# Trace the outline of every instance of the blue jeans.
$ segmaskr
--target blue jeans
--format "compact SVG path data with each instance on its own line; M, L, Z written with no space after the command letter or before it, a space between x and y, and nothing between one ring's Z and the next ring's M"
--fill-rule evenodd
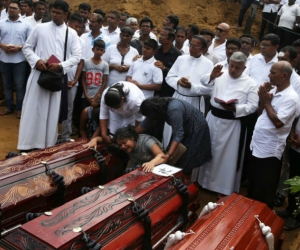
M3 82L3 86L6 103L7 110L14 111L16 108L17 112L22 110L22 105L25 94L26 86L26 68L27 63L28 62L25 61L18 63L7 63L1 62L1 67ZM16 92L16 105L14 104L13 95L13 83L15 84Z
M238 26L242 26L243 21L244 17L245 14L248 9L251 5L253 3L255 3L255 0L244 0L240 11L239 13L238 20Z

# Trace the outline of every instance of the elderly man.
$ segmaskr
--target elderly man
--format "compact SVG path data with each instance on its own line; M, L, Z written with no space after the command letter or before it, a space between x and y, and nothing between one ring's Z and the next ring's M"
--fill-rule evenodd
M208 50L211 51L213 51L220 60L221 61L225 60L226 59L226 55L225 48L226 40L228 37L230 33L230 26L226 23L220 23L216 28L215 38L212 41L212 43Z
M67 2L58 0L53 3L52 18L54 19L50 22L38 25L28 38L22 50L26 58L32 69L27 83L27 87L23 105L23 110L19 133L18 150L28 150L36 148L44 148L55 145L57 138L57 127L58 123L61 99L61 92L52 92L41 87L37 84L41 71L50 70L56 72L63 72L65 75L71 68L79 63L81 55L81 49L79 39L76 31L72 29L68 29L68 36L66 52L66 59L64 62L64 48L67 26L64 21L68 14L69 6ZM53 63L47 66L46 61L51 55L55 55L62 63Z
M198 177L198 183L203 187L221 194L229 195L239 191L240 180L242 171L242 157L244 148L245 130L245 118L252 113L256 111L258 104L258 99L256 83L247 75L243 73L247 58L242 52L234 52L230 59L228 71L222 72L222 65L216 65L208 78L211 81L207 85L214 85L211 101L212 109L208 114L207 119L210 131L213 159L201 167L198 175L196 169L193 174L193 178ZM229 104L225 102L232 100Z
M286 144L286 140L291 130L292 124L294 120L299 114L299 98L297 94L290 83L290 77L293 71L292 67L287 61L281 61L273 64L269 73L270 82L266 82L260 86L258 92L260 103L258 110L260 115L256 123L250 147L252 151L251 164L248 179L249 180L248 193L249 197L265 203L272 209L281 170L281 159Z

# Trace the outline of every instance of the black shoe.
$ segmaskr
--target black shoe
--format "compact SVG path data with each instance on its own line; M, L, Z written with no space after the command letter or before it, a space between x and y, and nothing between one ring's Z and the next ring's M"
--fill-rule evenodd
M287 230L293 230L300 227L300 222L294 218L292 217L287 217L289 218L285 218L284 221L284 228L282 229Z
M276 207L280 207L284 204L285 200L285 196L281 195L282 194L277 193L275 198L273 202L273 205Z

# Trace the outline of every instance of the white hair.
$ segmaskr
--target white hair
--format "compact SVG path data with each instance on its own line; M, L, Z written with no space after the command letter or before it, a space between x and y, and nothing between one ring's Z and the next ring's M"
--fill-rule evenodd
M130 25L130 23L138 23L137 19L133 17L131 17L126 20L126 25Z
M230 61L239 62L243 62L244 64L245 65L247 61L247 58L245 54L239 51L237 52L235 52L231 55L230 60Z

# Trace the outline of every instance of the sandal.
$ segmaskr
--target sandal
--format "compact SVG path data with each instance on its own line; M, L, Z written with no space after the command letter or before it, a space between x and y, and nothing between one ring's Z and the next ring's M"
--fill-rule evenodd
M3 116L13 113L13 111L6 109L0 112L0 116Z

